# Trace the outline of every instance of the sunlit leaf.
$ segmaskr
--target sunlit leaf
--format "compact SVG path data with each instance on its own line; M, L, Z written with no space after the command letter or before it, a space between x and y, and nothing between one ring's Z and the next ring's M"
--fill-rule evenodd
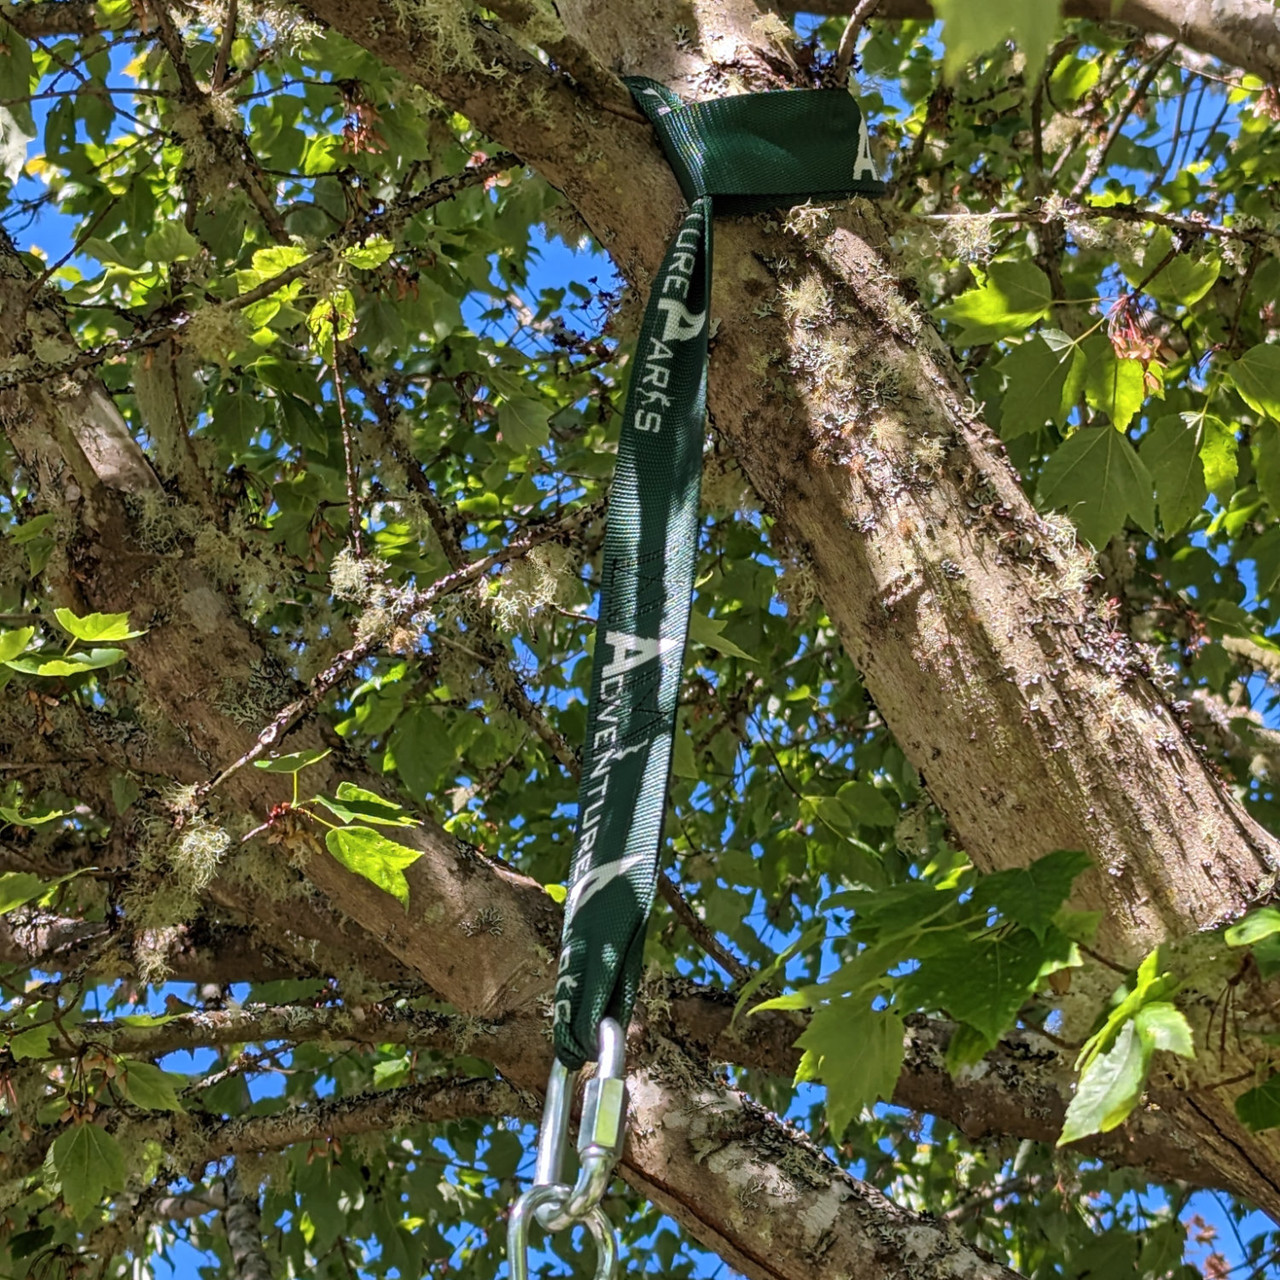
M370 828L357 826L330 830L325 837L326 845L335 858L347 868L393 896L407 908L410 889L403 871L422 856L420 851L413 850L388 839Z

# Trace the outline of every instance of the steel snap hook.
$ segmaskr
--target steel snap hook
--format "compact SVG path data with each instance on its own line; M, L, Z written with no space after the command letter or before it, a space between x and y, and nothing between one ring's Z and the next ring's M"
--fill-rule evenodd
M533 1186L516 1200L508 1219L508 1255L510 1280L529 1280L528 1250L530 1223L545 1210L557 1213L569 1191L565 1185ZM584 1217L570 1220L570 1224L581 1223L589 1229L596 1242L597 1260L594 1280L615 1280L618 1260L617 1244L612 1224L600 1204L595 1204Z
M624 1142L627 1099L625 1083L625 1037L619 1023L610 1017L601 1020L598 1035L597 1074L586 1083L578 1146L580 1170L572 1188L561 1180L569 1128L573 1075L557 1058L549 1076L539 1136L533 1186L517 1199L508 1220L508 1256L512 1280L528 1280L529 1219L534 1218L550 1233L581 1223L589 1228L597 1243L596 1280L613 1280L617 1266L617 1245L613 1229L600 1204Z

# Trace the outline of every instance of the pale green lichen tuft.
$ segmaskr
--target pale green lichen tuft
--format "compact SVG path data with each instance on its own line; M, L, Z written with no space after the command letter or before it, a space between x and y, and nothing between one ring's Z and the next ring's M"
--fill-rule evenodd
M490 583L488 601L496 623L503 632L514 632L537 617L547 607L564 601L566 594L577 585L577 561L572 551L557 544L545 544L512 561L501 576Z
M181 331L181 339L184 345L189 346L203 362L217 365L225 370L230 368L232 355L249 341L248 327L241 311L224 306L208 305L193 311Z

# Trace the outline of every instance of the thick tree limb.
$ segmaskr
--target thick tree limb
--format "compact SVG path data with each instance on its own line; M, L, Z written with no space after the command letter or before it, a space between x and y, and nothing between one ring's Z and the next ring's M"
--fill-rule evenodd
M1175 38L1183 45L1270 81L1280 80L1280 17L1270 0L1124 0L1117 6L1109 0L1064 0L1065 17L1120 22L1135 29ZM93 0L27 0L6 12L6 19L27 39L51 39L63 35L87 36L100 29L100 18ZM547 49L554 59L583 84L598 90L605 80L597 60L589 53L575 60L568 49ZM880 0L874 15L875 20L933 19L934 13L929 0ZM777 0L777 9L788 15L798 12L847 17L854 0Z
M5 12L5 19L22 35L30 40L54 39L66 35L86 37L96 33L102 29L101 16L94 0L47 0L41 3L28 3L12 6Z
M1186 46L1269 81L1280 81L1280 13L1270 0L1122 0L1118 5L1109 0L1064 0L1064 16L1106 22L1115 21L1144 32L1171 37ZM933 19L935 15L929 0L882 0L873 16L878 20ZM788 14L801 12L844 17L851 9L851 0L776 0L778 10Z
M137 976L137 967L127 935L113 934L109 925L36 913L24 918L15 913L0 919L0 964L28 969L34 967L65 972L83 969L90 976L103 980ZM297 965L283 960L251 929L203 925L175 927L154 943L173 980L191 982L264 982L299 976Z
M838 1260L841 1270L881 1276L1008 1275L793 1145L772 1122L714 1082L670 1041L654 1037L635 1077L638 1140L627 1156L627 1177L750 1276L804 1276L815 1253ZM167 714L185 724L208 759L231 759L248 737L219 713L208 687L192 688L192 669L217 678L259 655L256 639L188 564L177 607L148 580L149 559L134 545L121 496L153 487L155 481L101 388L87 382L55 403L37 392L5 401L5 427L41 482L43 501L65 501L81 513L92 564L81 587L86 603L103 610L134 606L164 619L136 649L135 670ZM842 630L880 688L891 691L901 669L922 664L892 707L908 729L963 692L941 672L937 643L919 660L910 633L929 617L948 625L968 683L983 694L981 726L1011 733L1053 782L1048 745L1018 729L1019 695L1004 702L989 697L1000 663L976 650L962 611L975 607L975 597L937 602L944 586L928 572L933 560L905 534L910 581L918 570L932 594L898 593L887 545L868 550L847 526L862 505L849 495L845 463L823 452L773 405L753 404L720 373L716 394L757 483L809 543ZM537 886L456 846L440 829L426 825L411 838L424 855L410 872L412 914L328 860L304 829L282 830L283 844L327 894L461 1009L484 1013L527 1008L547 988L556 914ZM635 273L656 262L675 201L672 183L646 136L617 115L578 126L554 116L551 120L613 151L619 186L598 189L539 122L532 137L616 245L630 246ZM945 424L959 477L969 465L1010 513L1044 536L977 425L962 410L959 388L936 344L922 342L925 373L892 318L891 294L849 298L885 335L869 351L896 364L909 390L926 401L923 419ZM1225 885L1168 922L1143 908L1142 895L1112 897L1114 936L1133 945L1168 927L1219 919L1250 891L1251 834L1243 825L1231 844L1230 815L1186 751L1176 762L1225 845ZM948 728L941 786L959 825L975 834L975 852L996 866L1030 856L1025 816L1000 814L1002 796L973 804L954 789L969 768L977 785L992 777L991 764ZM741 326L744 296L773 287L759 272L756 249L804 254L801 241L759 241L762 231L731 227L724 238L741 295L729 295L721 360L789 349L795 337L778 321L754 336ZM1097 751L1072 718L1095 713L1073 676L1073 644L1090 636L1081 601L1072 600L1053 624L1082 632L1052 646L1063 711L1050 728L1069 737L1067 760L1090 762ZM886 456L870 458L868 507L888 513L911 502L903 424L885 414ZM851 258L873 282L882 268L839 228L826 244L824 287L847 290ZM1139 821L1108 815L1102 847L1114 863L1146 863L1152 854ZM511 1060L495 1059L522 1087L537 1087L547 1050L542 1040L513 1047ZM982 637L1000 657L1017 657L1013 671L1045 677L1043 656L999 642L1010 618L988 618ZM952 528L945 540L980 579L985 559L1000 559L983 532ZM1091 775L1050 814L1048 839L1086 829L1080 797L1099 781ZM953 473L933 496L919 499L941 523L969 507L963 480ZM231 780L231 800L260 813L272 796L272 780L247 773ZM509 101L497 112L488 86L465 84L467 100L494 122L523 119ZM9 336L30 332L24 303L15 308L11 280L3 300ZM502 942L465 927L481 909L503 914ZM552 104L581 105L573 91L533 63ZM1031 580L1015 567L996 585L1025 602ZM1176 796L1155 830L1166 841L1182 817ZM374 16L386 32L395 24L375 11L348 7L349 26ZM376 787L355 764L339 758L331 763L346 776ZM1158 702L1138 691L1134 708L1159 721ZM827 441L833 450L860 444L851 427ZM1171 786L1166 762L1140 794ZM878 600L882 613L860 617L851 600ZM1162 759L1127 735L1141 765ZM891 652L878 666L868 649L874 639ZM801 1171L798 1183L778 1172L779 1158ZM1046 572L1061 568L1051 546L1043 552ZM36 323L54 326L44 303L37 304ZM906 735L907 749L927 755L923 742ZM497 58L511 51L480 35ZM1125 706L1122 683L1104 691ZM862 332L851 329L855 349L868 350ZM921 616L901 620L903 599ZM753 1197L775 1212L751 1213ZM662 197L634 203L637 189ZM266 1142L257 1130L235 1142ZM372 22L355 37L378 35ZM982 839L984 821L998 829Z
M487 1023L456 1015L379 1004L353 1007L284 1006L194 1010L155 1025L139 1026L121 1022L89 1022L75 1027L73 1040L54 1039L49 1050L54 1058L74 1056L86 1043L126 1056L148 1058L234 1043L256 1044L319 1041L335 1044L400 1045L450 1054L462 1051L499 1062L519 1062L534 1057L537 1070L550 1066L548 1050L537 1048L544 1023L528 1013ZM904 1070L893 1099L897 1105L943 1118L974 1140L1003 1136L1053 1143L1059 1132L1073 1086L1070 1065L1050 1042L1030 1031L1012 1031L978 1068L953 1078L944 1063L953 1023L920 1017L909 1019ZM794 1045L807 1020L800 1014L769 1013L740 1018L736 1028L729 1026L736 998L729 993L673 980L653 992L648 1021L693 1061L721 1062L791 1077L801 1057ZM1081 1153L1121 1166L1142 1168L1155 1179L1213 1186L1216 1173L1162 1109L1150 1107L1137 1111L1123 1127L1081 1145Z

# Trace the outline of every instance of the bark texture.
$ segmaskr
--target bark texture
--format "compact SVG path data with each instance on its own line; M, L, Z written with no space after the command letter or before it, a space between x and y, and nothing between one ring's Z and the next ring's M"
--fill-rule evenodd
M1119 0L1063 0L1064 16L1121 23L1137 30L1172 37L1189 48L1272 82L1280 81L1280 17L1270 0ZM94 0L45 0L14 5L4 16L18 31L29 39L52 39L65 35L87 36L100 29L100 17ZM872 16L879 20L930 19L936 17L929 0L880 0ZM776 8L787 15L798 12L845 17L853 10L852 0L777 0Z

